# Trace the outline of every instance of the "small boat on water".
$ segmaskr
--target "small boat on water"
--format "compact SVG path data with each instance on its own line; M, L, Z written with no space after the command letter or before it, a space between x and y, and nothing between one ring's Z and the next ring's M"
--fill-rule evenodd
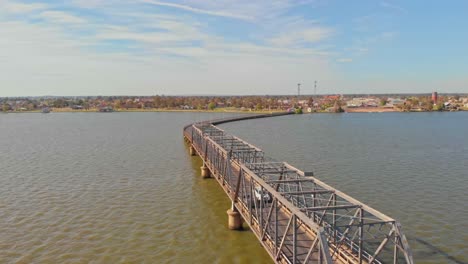
M49 107L46 107L42 108L42 113L50 113L50 108Z
M112 112L114 111L112 107L106 106L107 107L103 107L99 108L99 112Z

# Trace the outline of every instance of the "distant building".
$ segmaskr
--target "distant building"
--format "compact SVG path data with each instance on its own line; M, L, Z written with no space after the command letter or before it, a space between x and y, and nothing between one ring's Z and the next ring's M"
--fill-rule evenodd
M393 107L397 106L401 106L404 105L405 102L406 101L399 98L388 98L387 101L387 105L389 106L393 106Z
M434 104L437 104L438 98L438 93L437 92L433 92L432 95L432 100Z
M341 97L341 95L326 95L328 96L324 96L325 101L326 100L330 100L335 101L340 99Z
M353 98L353 99L346 102L347 107L351 108L360 107L376 107L378 106L378 102L373 98Z
M352 108L357 107L361 107L363 105L362 102L363 101L352 99L354 100L351 100L347 102L346 101L347 107Z

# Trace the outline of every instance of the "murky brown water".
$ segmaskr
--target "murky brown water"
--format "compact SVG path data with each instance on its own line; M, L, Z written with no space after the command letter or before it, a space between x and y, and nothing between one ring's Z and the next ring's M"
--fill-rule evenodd
M228 232L226 212L230 205L229 200L214 180L202 180L199 174L200 159L188 155L182 139L182 127L190 122L226 116L195 113L53 113L49 114L0 114L0 263L272 263L251 232ZM288 116L226 124L224 128L263 148L269 155L289 162L305 170L313 170L319 178L401 221L410 241L417 263L466 263L468 236L468 200L465 192L468 187L468 113L427 113L421 114L361 114Z
M245 121L223 125L223 128L260 147L271 156L286 161L306 171L314 171L317 177L342 191L400 221L411 245L416 263L468 263L468 112L446 113L425 113L321 114L279 117Z
M182 127L190 122L224 116L218 115L183 113L53 113L49 114L0 114L0 263L270 263L270 259L251 232L233 232L228 230L226 210L231 206L227 197L215 181L202 180L199 174L200 160L189 156L182 137Z

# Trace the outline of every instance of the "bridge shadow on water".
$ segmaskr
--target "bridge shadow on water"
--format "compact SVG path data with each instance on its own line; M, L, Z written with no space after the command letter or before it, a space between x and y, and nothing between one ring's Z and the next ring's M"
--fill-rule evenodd
M416 255L427 258L427 257L436 256L438 255L443 257L455 264L468 264L468 263L460 260L452 256L448 253L436 246L427 241L424 240L420 238L409 238L409 240L412 240L417 242L422 245L427 249L430 251L425 250L422 252L417 253ZM415 259L417 259L417 256L415 256Z

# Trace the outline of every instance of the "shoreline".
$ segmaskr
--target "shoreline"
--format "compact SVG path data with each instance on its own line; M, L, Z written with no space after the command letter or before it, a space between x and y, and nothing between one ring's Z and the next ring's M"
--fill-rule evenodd
M178 112L185 113L189 112L196 113L232 113L255 114L261 114L280 113L285 111L276 110L270 111L256 111L258 110L253 111L231 110L222 109L216 110L197 110L175 109L136 109L134 110L128 109L124 110L115 110L107 113L116 113L123 112L121 113L132 112L138 113L147 112ZM50 113L102 113L97 109L82 110L66 109L61 109L51 108ZM43 113L42 110L31 110L29 111L15 111L1 112L7 114L12 113Z
M134 112L138 113L147 112L162 112L199 113L228 113L251 114L266 114L287 112L283 110L272 110L268 111L260 110L246 111L233 109L229 109L219 108L221 109L209 110L199 110L177 109L133 109L115 110L109 113L115 112L117 113L121 112L123 113ZM368 109L363 109L353 108L350 112L346 109L343 113L412 113L435 112L459 112L468 111L467 108L456 111L416 111L418 110L410 111L401 111L393 109L384 109L380 108ZM69 108L65 109L59 108L52 108L50 113L100 113L99 109L77 110ZM13 113L11 114L32 113L43 113L42 110L32 110L30 111L15 111L1 112L6 114ZM336 114L335 112L321 111L314 112L303 112L303 114Z

